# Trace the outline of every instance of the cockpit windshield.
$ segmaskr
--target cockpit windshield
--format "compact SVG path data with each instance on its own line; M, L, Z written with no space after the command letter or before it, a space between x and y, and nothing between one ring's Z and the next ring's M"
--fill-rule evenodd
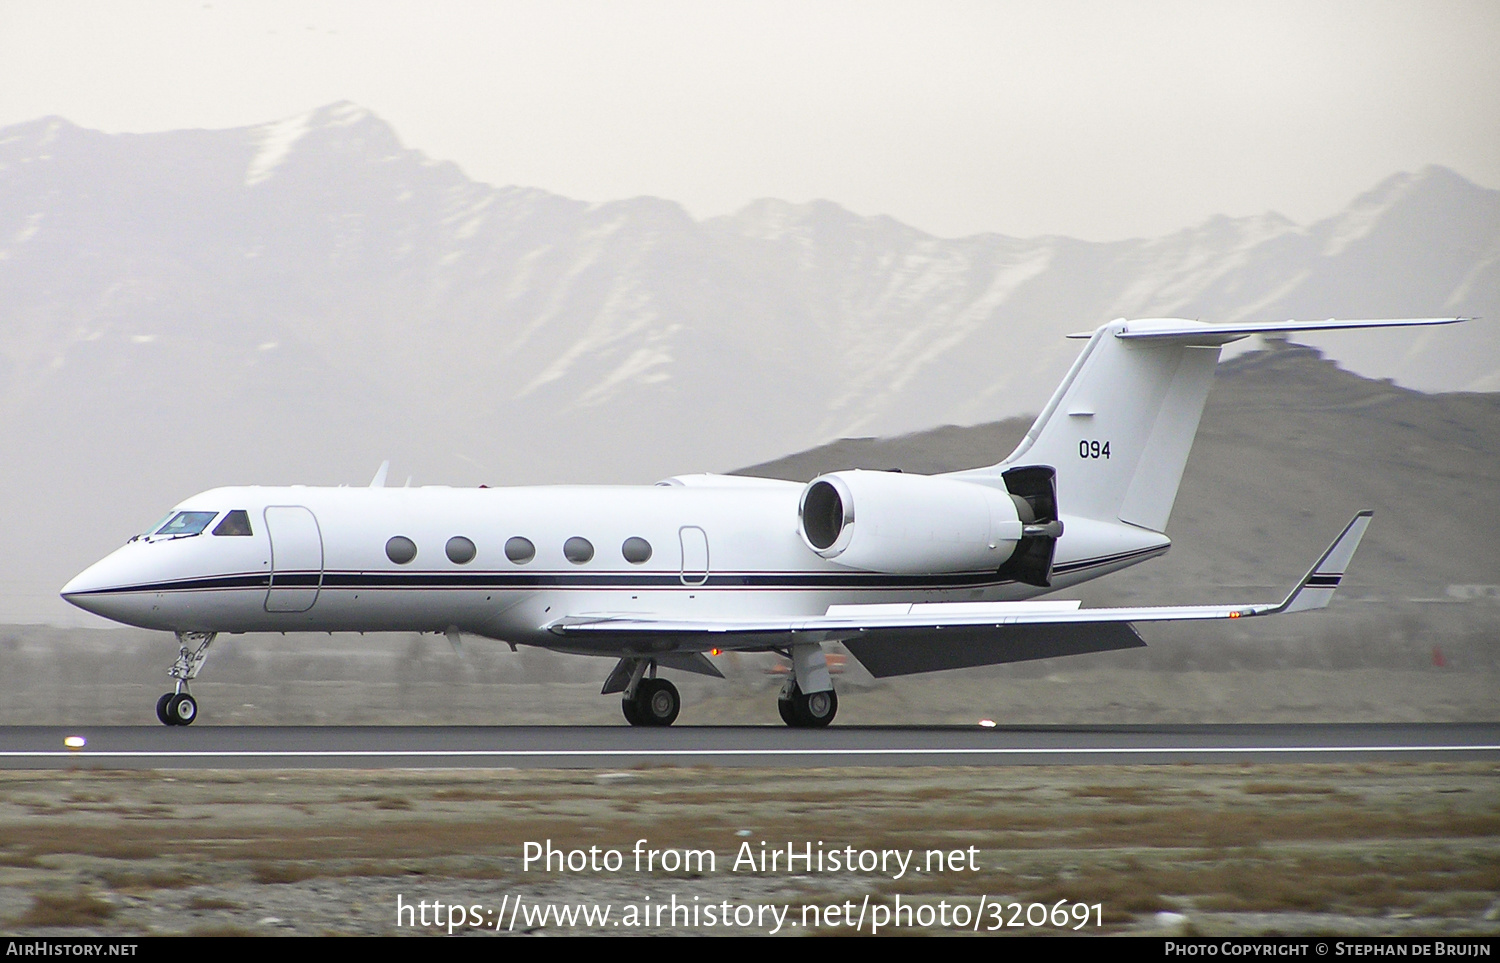
M130 541L134 541L138 539L146 538L153 534L166 524L177 513L173 512L169 512L152 525L147 528L140 533L132 537Z
M165 523L149 534L154 538L193 535L200 534L219 513L210 511L183 511L175 514Z

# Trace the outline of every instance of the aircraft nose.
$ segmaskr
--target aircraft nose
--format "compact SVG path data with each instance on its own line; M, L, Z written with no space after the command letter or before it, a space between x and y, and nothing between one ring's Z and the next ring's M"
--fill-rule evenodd
M77 575L62 587L60 594L64 600L87 611L98 613L98 601L94 594L107 590L111 587L105 579L101 577L100 564L96 563Z
M98 580L92 576L94 565L77 575L64 585L60 591L61 598L78 605L80 596L100 588Z
M118 618L118 613L113 610L119 606L120 597L114 593L129 586L133 580L128 567L116 552L90 566L69 581L60 591L61 597L68 602L87 611L110 618Z

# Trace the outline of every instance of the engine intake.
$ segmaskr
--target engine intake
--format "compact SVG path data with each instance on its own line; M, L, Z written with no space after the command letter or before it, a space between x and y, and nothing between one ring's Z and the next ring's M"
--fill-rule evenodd
M836 479L822 478L811 482L802 497L801 516L804 536L810 546L821 554L833 548L853 520L852 498L844 485L836 483ZM841 548L832 552L835 556Z

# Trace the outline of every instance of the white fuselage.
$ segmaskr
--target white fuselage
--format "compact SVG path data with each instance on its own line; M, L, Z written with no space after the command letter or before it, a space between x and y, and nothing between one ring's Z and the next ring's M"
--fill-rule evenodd
M1166 536L1135 528L1063 516L1065 534L1058 540L1051 589L1025 585L995 575L1003 557L984 570L935 574L887 574L859 570L818 556L799 535L798 502L804 486L789 482L717 476L687 476L671 484L631 487L423 488L220 488L181 502L177 511L213 512L215 521L242 510L250 521L250 535L214 534L212 521L197 534L138 537L80 574L62 590L68 601L111 619L141 627L182 632L389 631L458 632L579 652L599 649L548 631L561 618L603 613L696 619L744 616L822 615L830 605L852 603L1020 600L1090 579L1166 551ZM403 564L393 560L386 546L395 537L409 539L417 552ZM628 562L623 548L628 538L649 543L649 559ZM454 562L446 548L455 537L473 544L473 558ZM592 556L579 562L564 554L569 539L587 539ZM506 543L519 538L531 543L535 555L512 561Z

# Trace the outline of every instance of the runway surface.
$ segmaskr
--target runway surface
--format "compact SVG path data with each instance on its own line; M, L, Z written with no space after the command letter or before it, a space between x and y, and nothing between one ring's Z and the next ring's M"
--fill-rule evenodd
M769 727L681 727L666 729L620 727L163 727L0 727L0 769L86 768L117 769L172 768L618 768L644 764L785 767L1166 764L1179 763L1421 761L1500 761L1500 724L1400 724L955 727L922 728L840 727L811 731ZM83 748L68 748L65 739L82 737Z

